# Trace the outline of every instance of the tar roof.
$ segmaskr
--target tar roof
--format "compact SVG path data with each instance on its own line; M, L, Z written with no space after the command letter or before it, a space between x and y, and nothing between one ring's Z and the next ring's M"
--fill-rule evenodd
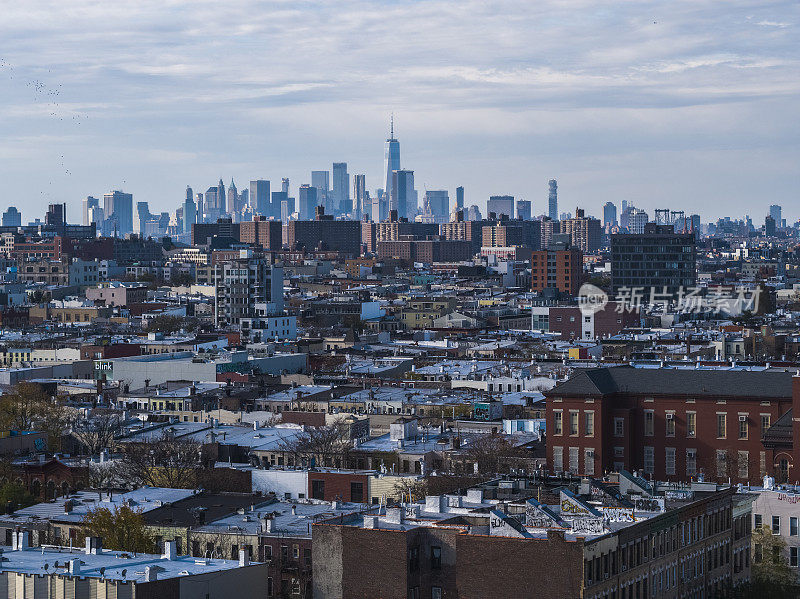
M546 394L555 396L576 395L601 395L615 393L634 393L658 395L720 396L778 398L786 399L792 397L792 374L785 372L764 372L672 369L667 368L651 369L641 369L628 366L582 370L573 375L569 380L559 384Z
M158 579L163 579L222 571L239 567L239 561L216 559L198 559L188 556L180 556L173 560L166 559L159 555L139 554L104 550L99 554L87 554L49 548L21 551L11 551L11 547L0 547L2 558L0 562L0 571L10 571L33 575L56 574L69 574L67 567L70 560L80 560L81 566L78 576L83 577L131 581L141 583L145 582L145 567L158 567Z

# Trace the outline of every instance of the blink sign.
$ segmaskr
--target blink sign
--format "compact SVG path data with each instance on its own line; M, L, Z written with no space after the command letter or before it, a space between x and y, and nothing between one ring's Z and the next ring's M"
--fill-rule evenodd
M104 379L113 378L113 362L106 360L98 360L94 362L94 379Z

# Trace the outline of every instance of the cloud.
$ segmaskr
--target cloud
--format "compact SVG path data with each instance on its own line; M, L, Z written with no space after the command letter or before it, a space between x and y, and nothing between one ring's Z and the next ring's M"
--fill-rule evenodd
M59 188L64 200L104 192L103 187L125 178L130 189L166 210L175 208L187 183L201 189L221 175L243 180L253 176L290 177L295 185L306 181L309 170L347 159L352 172L366 172L369 187L378 187L388 112L396 112L405 166L415 169L419 188L428 180L452 188L463 183L479 204L497 188L536 200L548 177L558 173L565 191L573 179L590 213L621 192L607 182L614 177L638 190L659 189L640 198L672 193L684 201L673 171L655 172L649 166L659 151L705 153L709 160L730 160L704 172L729 173L723 187L742 190L738 197L709 197L700 202L711 218L724 207L743 210L752 204L753 164L739 164L748 146L772 174L772 201L789 203L797 194L794 170L774 171L788 157L800 158L796 142L800 75L792 29L800 8L790 1L720 3L713 0L681 0L670 3L550 0L536 2L463 0L213 1L142 0L134 3L28 0L6 11L0 30L0 108L6 116L0 127L9 143L0 172L9 189L24 195L63 170L43 146L38 165L26 159L30 140L15 160L15 138L56 135L74 175ZM32 80L60 93L55 100L31 91ZM680 176L697 179L707 176L690 164ZM603 164L603 179L585 164Z

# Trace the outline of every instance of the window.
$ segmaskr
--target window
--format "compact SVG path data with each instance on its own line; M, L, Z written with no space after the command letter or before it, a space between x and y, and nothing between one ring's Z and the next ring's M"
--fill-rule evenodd
M692 476L696 475L696 449L686 449L686 472L687 476Z
M738 438L745 441L748 437L748 424L746 415L739 415L739 425Z
M726 438L726 413L717 413L717 438Z
M419 569L419 547L411 547L408 551L408 563L409 571L415 572Z
M667 475L675 475L676 465L676 449L673 447L666 448L665 467L665 471Z
M738 451L738 478L749 479L749 451Z
M644 472L650 474L654 472L654 448L651 446L644 446Z
M441 587L435 586L431 588L431 598L434 599L442 599L442 591Z
M651 409L644 412L644 436L654 436L654 413Z
M563 435L563 414L561 410L554 410L554 435Z
M585 436L594 436L594 411L585 411Z
M570 436L577 436L579 433L579 413L576 409L575 411L570 411Z
M350 487L351 501L355 503L359 503L363 502L364 494L364 487L363 482L351 482Z
M780 534L780 516L776 515L772 515L772 525L771 529L773 534L778 535Z
M618 417L614 419L614 437L624 437L624 418Z
M790 517L790 536L798 536L798 517Z
M757 529L761 528L763 524L763 518L761 514L754 514L754 528Z
M728 475L727 468L727 452L724 450L717 450L716 453L717 477L723 478Z
M665 415L665 433L667 437L675 437L675 412L667 412Z
M579 472L579 447L569 447L569 468L571 473L576 474Z
M312 499L325 500L325 480L312 480L312 493L311 495Z
M761 431L762 435L770 428L771 424L771 418L770 414L761 414Z
M553 446L553 467L556 472L560 472L563 471L563 447L559 446Z
M586 448L584 452L584 474L589 475L594 475L595 468L594 467L594 448Z
M431 560L431 568L436 570L441 569L441 546L432 546L431 549L430 562Z
M790 548L790 566L793 567L798 567L798 547L794 546Z

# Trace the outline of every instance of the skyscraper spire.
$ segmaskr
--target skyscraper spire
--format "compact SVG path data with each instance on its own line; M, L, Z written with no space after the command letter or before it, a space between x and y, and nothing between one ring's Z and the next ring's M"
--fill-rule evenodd
M391 113L390 120L390 139L394 139L393 126L393 113Z

